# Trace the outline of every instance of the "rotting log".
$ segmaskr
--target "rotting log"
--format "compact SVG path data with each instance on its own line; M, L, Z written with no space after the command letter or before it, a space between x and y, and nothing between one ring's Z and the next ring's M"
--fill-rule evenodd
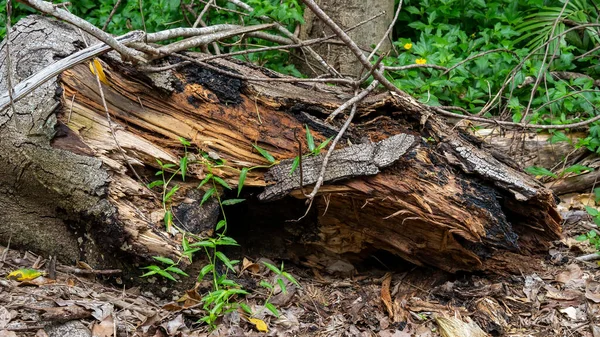
M298 170L289 175L289 163L298 153L298 136L307 124L318 143L336 134L340 123L326 124L322 121L349 96L340 87L235 79L194 64L161 73L142 73L110 53L100 58L110 84L102 86L112 121L111 131L95 79L86 63L77 65L35 90L12 107L0 112L0 159L6 168L0 179L0 218L4 220L0 232L1 241L68 260L86 260L95 267L120 265L123 255L146 258L155 255L179 257L181 236L166 233L162 224L163 210L160 196L145 187L158 169L156 158L166 163L178 163L184 152L178 137L187 138L197 150L225 160L229 166L214 170L232 186L237 186L239 169L270 164L251 145L256 144L270 152L281 163L269 169L250 170L244 185L259 191L256 198L265 202L290 195L302 199ZM357 116L336 152L309 217L315 232L301 238L305 254L341 256L382 249L418 265L430 265L449 271L486 269L487 263L508 253L530 254L560 236L560 219L552 192L528 176L494 158L482 146L470 142L470 137L451 128L427 107L408 97L382 93L369 96L359 104ZM79 33L70 26L43 17L28 17L13 27L11 55L13 84L83 47ZM218 215L216 202L199 205L203 192L196 188L207 172L199 164L191 167L172 205L179 226L204 236L211 234ZM249 77L282 78L277 73L229 58L212 62L214 66ZM304 183L311 184L320 168L320 157L307 158L303 164ZM6 48L2 48L0 90L6 91ZM160 62L178 62L173 57ZM307 141L300 135L304 149Z

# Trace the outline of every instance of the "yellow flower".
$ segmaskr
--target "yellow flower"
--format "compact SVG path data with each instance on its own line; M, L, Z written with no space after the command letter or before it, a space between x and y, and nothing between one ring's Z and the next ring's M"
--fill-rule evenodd
M424 64L428 61L427 60L422 58L419 58L415 60L415 63L418 64Z
M410 50L412 47L412 43L406 43L403 47L405 48L403 49Z

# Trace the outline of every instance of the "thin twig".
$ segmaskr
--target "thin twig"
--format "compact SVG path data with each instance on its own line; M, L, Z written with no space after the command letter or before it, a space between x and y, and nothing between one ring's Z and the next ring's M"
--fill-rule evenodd
M397 20L402 7L403 1L404 0L400 0L396 11L393 19L386 31L376 46L366 59L370 60L373 57L382 45L385 40L387 39L391 32Z
M102 29L104 32L107 28L118 8L119 7L122 0L117 0L110 13L102 28Z
M337 144L349 126L355 114L357 109L357 105L353 104L349 115L347 119L342 127L334 139L331 143L327 152L323 159L323 160L319 176L312 191L308 196L308 199L311 200L311 204L319 189L323 184L328 162Z
M544 55L539 71L538 76L531 91L530 95L525 112L521 118L521 120L525 120L528 115L530 111L531 105L533 101L539 85L546 67L546 63L550 49L551 43L547 43ZM566 8L570 1L566 0L558 16L554 22L549 36L553 36L555 30L558 24L561 20L564 12ZM557 52L558 48L554 48L554 54Z
M207 13L210 8L213 3L214 5L215 0L209 0L205 5L205 6L198 16L192 27L195 28L200 24L200 21L202 21L203 16Z
M217 25L204 28L180 28L148 34L147 37L148 42L159 41L168 38L201 35L239 26L234 25L224 24L222 25ZM242 55L266 51L299 48L327 41L337 36L335 34L315 39L301 41L301 43L284 45L285 46L274 46L251 49L217 55L213 55L201 58L199 61L207 61L220 58ZM148 72L158 72L168 70L189 64L189 60L175 64L162 67L155 67L143 66L138 69ZM348 28L345 32L349 32L375 19L384 13L381 12Z
M325 120L326 123L330 123L337 115L347 109L348 107L353 106L360 101L365 97L379 85L379 82L375 79L368 87L363 90L357 95L352 98L341 105L334 111Z
M332 76L342 77L337 70L330 65L317 53L310 47L306 47L306 49L312 57L316 59ZM276 29L287 37L294 41L294 43L301 43L301 40L279 23L276 23ZM232 3L239 7L244 9L249 12L253 12L255 10L251 6L239 0L226 0ZM258 17L263 20L265 20L269 22L272 21L271 19L263 15Z
M145 63L146 61L144 54L134 49L127 47L115 39L112 35L108 34L86 21L74 15L63 9L56 7L52 3L40 0L17 0L37 10L65 21L85 31L108 45L121 54L121 57L125 60L134 60L138 62Z
M394 71L400 71L417 68L429 68L446 71L446 73L449 69L445 67L436 65L424 64L409 64L411 65L399 66L385 66L384 68L385 70Z

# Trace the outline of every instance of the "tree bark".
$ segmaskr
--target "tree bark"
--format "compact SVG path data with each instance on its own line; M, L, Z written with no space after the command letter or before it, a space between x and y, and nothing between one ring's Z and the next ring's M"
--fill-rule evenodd
M161 197L144 186L159 168L156 160L177 164L184 153L178 137L189 139L194 148L225 160L230 167L213 170L235 188L241 168L269 164L251 145L257 144L282 162L268 169L251 170L245 180L249 202L268 202L280 198L304 198L299 188L299 170L289 175L289 163L298 153L298 136L309 126L317 144L336 134L339 123L327 124L322 121L348 97L337 87L235 79L194 64L158 74L145 74L119 61L113 54L100 57L109 83L102 86L113 124L112 132L103 108L95 78L87 64L78 64L33 92L0 114L0 159L6 167L0 178L0 218L5 219L0 234L2 242L54 255L64 260L86 260L95 267L123 264L122 257L179 256L181 236L164 232ZM312 225L295 229L294 244L304 247L299 254L319 256L364 256L375 250L384 250L419 265L429 265L450 271L487 269L488 262L507 253L528 254L560 236L560 219L552 192L523 173L493 158L484 148L470 142L469 137L450 128L426 106L386 93L370 95L360 103L355 122L344 137L343 146L336 150L311 213L303 221ZM13 83L17 83L81 46L80 34L69 26L43 17L27 17L13 27L11 49ZM218 217L218 206L215 201L199 206L204 191L196 188L207 172L199 164L191 167L172 204L178 226L201 235L210 235ZM232 59L214 61L213 65L248 77L281 78L280 74ZM303 163L304 183L313 183L322 158L310 158ZM267 221L283 224L295 218L272 206ZM2 44L0 90L6 91L6 47ZM307 144L304 135L299 137L305 150ZM142 179L138 181L128 162Z
M355 25L360 22L384 12L386 13L348 33L349 35L367 55L384 35L394 16L394 0L374 0L370 1L354 0L321 0L316 2L343 30ZM340 73L345 75L356 76L362 73L366 73L354 54L344 44L322 44L314 47L315 51L323 56L324 60ZM300 38L304 40L324 37L332 34L332 31L315 16L312 11L306 10L304 18L305 22L300 29ZM295 62L299 68L301 72L310 76L320 75L326 72L313 60L307 55L299 54ZM386 39L379 50L380 53L385 53L391 49L390 39Z

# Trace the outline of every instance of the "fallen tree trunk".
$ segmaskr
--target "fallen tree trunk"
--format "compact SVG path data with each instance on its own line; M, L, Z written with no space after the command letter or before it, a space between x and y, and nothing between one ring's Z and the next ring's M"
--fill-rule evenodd
M250 78L262 77L266 81L251 81L230 77L194 64L159 73L143 73L108 54L101 57L108 83L102 87L113 125L107 121L95 77L87 64L80 64L62 73L7 109L0 112L0 157L6 168L0 179L0 218L4 219L0 240L68 260L86 260L95 267L120 265L123 254L144 258L156 255L179 257L181 236L164 232L161 196L144 187L159 169L157 161L177 164L184 153L179 137L189 140L201 153L227 161L227 165L212 172L236 187L241 168L270 165L254 148L255 143L282 162L270 168L250 170L244 184L264 203L291 195L301 199L299 169L290 176L289 165L298 152L298 141L306 148L305 137L296 138L308 125L317 144L336 134L339 127L322 121L348 97L339 87L273 82L282 75L231 59L214 61L213 66ZM311 231L295 236L305 256L361 256L382 249L419 265L431 265L448 271L485 269L494 258L508 252L528 254L560 236L560 220L552 192L524 174L500 162L447 125L428 108L409 98L385 93L369 96L360 103L355 121L332 160L311 213L302 222L311 222ZM13 84L21 81L60 58L76 52L81 43L79 33L70 26L40 17L25 18L13 28L11 52ZM216 202L200 205L203 192L196 189L206 173L202 166L191 166L173 202L174 215L180 227L202 235L210 235L219 216ZM304 159L304 184L313 183L320 168L320 157ZM6 48L2 48L0 89L6 92ZM292 217L271 220L283 223Z

